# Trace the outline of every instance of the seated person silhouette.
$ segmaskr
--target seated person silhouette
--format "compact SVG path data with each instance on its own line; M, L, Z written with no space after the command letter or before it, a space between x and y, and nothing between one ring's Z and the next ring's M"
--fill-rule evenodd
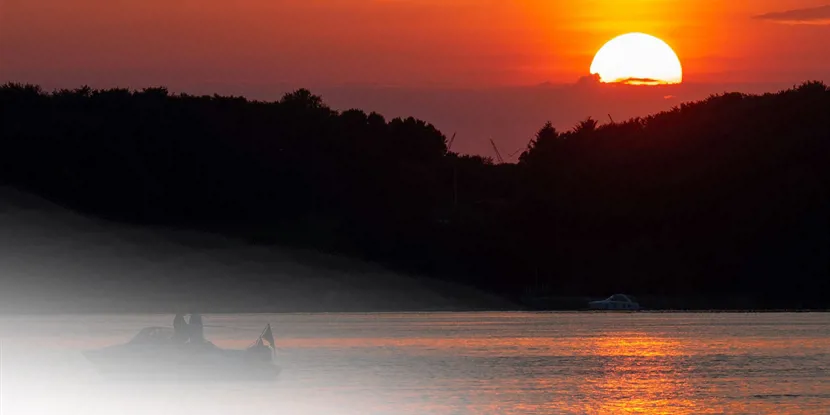
M196 313L191 313L189 323L187 324L189 336L189 343L204 343L205 341L203 332L203 328L202 319L200 315Z
M189 328L182 314L176 314L174 319L173 326L174 330L173 341L177 343L184 343L188 341L189 337Z

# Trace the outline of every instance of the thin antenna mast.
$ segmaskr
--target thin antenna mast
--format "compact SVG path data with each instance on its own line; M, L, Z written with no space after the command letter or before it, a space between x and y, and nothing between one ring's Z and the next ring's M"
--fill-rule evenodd
M490 142L494 150L497 157L497 159L502 165L504 162L504 161L495 143L491 138L490 141Z

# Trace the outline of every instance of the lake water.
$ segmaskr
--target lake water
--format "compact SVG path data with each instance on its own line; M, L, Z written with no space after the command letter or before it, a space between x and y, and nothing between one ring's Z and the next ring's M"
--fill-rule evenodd
M220 346L242 348L254 341L267 322L272 324L279 349L277 356L284 369L279 381L268 383L209 384L127 384L102 381L81 356L79 351L127 341L144 326L172 324L172 315L25 317L0 318L0 332L3 336L0 386L2 414L238 414L256 410L261 413L341 415L558 414L755 414L824 415L830 412L830 314L814 313L775 314L549 313L428 313L404 314L205 315L205 335Z

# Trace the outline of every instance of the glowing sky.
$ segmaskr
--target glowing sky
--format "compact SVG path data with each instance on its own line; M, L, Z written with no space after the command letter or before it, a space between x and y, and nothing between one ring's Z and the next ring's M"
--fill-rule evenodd
M256 99L274 100L290 90L306 86L336 109L358 108L380 112L388 117L412 115L429 121L448 134L459 133L452 150L491 155L490 136L508 153L525 146L529 137L548 119L558 128L569 128L585 116L622 118L664 110L681 101L694 100L725 91L768 92L809 80L830 80L830 0L0 0L0 81L38 83L47 90L89 85L95 88L165 86L175 92L242 95ZM580 78L588 75L593 56L606 41L626 32L645 32L665 40L681 58L684 83L671 90L597 91L583 89ZM539 84L559 84L558 89L538 88Z
M593 53L606 41L619 34L632 31L647 32L668 42L682 59L686 82L758 82L827 79L830 71L830 0L270 0L0 0L0 80L75 85L79 83L132 85L160 84L185 86L189 83L325 85L368 84L419 86L465 86L530 85L546 82L571 83L587 73Z

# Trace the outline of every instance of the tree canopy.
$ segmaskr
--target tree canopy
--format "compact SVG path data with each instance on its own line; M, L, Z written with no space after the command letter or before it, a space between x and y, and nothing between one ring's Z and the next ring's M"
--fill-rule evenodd
M748 295L771 301L827 304L830 263L830 90L821 82L808 82L789 90L761 95L726 93L649 116L605 124L589 118L565 132L545 123L515 164L493 163L492 159L449 152L447 136L427 122L413 118L385 119L382 115L358 110L335 111L308 90L294 91L276 102L251 101L241 97L174 95L163 88L94 90L88 87L47 93L35 85L8 84L0 87L0 180L24 188L83 212L125 222L202 229L246 238L256 242L305 247L375 260L393 267L474 285L516 297L541 280L548 291L562 295L603 295L614 292L657 295Z

